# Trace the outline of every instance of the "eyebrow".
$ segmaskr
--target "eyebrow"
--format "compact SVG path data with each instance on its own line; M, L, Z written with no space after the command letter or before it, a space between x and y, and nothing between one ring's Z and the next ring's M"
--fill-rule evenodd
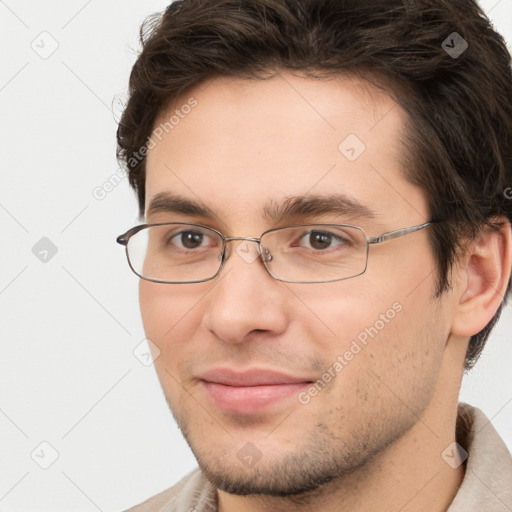
M370 208L355 199L344 194L331 194L326 196L322 195L292 196L287 198L281 203L272 200L263 207L263 216L270 221L276 223L294 219L304 220L311 217L329 214L335 214L352 219L362 219L373 220L376 215ZM150 202L147 212L147 216L159 213L171 213L197 216L205 218L219 218L218 214L202 202L168 192L162 192L155 195Z
M208 207L204 203L166 192L162 192L155 195L152 199L148 207L147 216L159 213L173 213L187 215L192 215L204 217L216 217L215 213Z
M321 195L294 196L288 198L281 204L271 201L264 209L265 217L275 222L281 222L285 220L296 218L305 219L312 216L317 216L329 214L335 214L352 219L361 219L372 220L376 216L375 212L365 205L355 199L344 194L330 194L325 196Z

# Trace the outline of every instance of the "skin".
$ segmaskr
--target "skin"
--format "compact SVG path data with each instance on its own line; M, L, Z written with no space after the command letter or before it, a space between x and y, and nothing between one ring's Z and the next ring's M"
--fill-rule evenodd
M367 511L445 511L463 479L464 465L453 470L440 455L455 438L457 401L469 336L482 330L498 308L509 274L511 246L509 224L496 233L484 232L472 243L451 274L452 290L435 299L436 267L425 230L371 247L367 272L349 280L316 284L283 283L270 277L260 259L248 264L233 248L220 274L212 281L193 284L161 284L140 280L140 304L146 334L161 351L154 364L170 408L207 477L219 488L219 507L222 512L334 510ZM230 236L258 236L267 229L283 225L318 222L352 223L364 228L369 237L429 220L425 193L404 178L402 134L408 116L386 93L359 79L342 77L327 82L282 72L266 81L217 78L189 91L163 112L158 124L193 95L198 105L149 151L147 162L146 205L159 193L170 192L209 206L215 217L165 212L147 215L147 222L185 221L206 224ZM300 402L296 394L253 414L228 413L215 405L197 376L215 367L271 369L317 382L360 333L398 303L402 308L307 405ZM374 219L333 214L273 221L263 214L268 203L281 204L291 196L327 196L335 191L344 193L374 210ZM356 134L367 149L352 163L337 148L348 134ZM236 455L249 442L260 459L249 465Z

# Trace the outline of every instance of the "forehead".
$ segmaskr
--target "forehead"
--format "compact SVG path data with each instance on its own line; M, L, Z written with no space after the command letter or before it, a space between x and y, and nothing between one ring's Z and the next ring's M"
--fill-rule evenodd
M197 200L224 214L249 219L271 202L278 204L290 197L342 193L395 217L403 215L422 221L426 218L426 206L423 193L404 178L403 171L404 152L403 137L407 116L401 107L385 92L363 80L352 77L337 77L329 80L303 77L282 72L267 80L246 80L223 77L210 80L184 94L162 113L155 125L152 137L153 147L147 154L146 207L155 195L168 191Z

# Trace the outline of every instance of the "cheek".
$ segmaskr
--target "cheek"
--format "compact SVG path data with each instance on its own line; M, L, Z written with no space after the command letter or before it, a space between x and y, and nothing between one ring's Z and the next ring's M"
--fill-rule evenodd
M204 304L200 299L207 291L191 290L192 285L177 285L153 283L146 281L141 281L139 288L140 307L144 329L147 338L155 344L159 351L158 357L155 361L155 368L160 379L165 388L172 387L174 380L168 374L178 378L186 362L191 356L190 352L193 348L191 340L195 338L196 331L200 328L203 315Z
M157 344L161 348L159 343L158 343L172 324L175 308L169 306L168 290L163 287L170 286L141 280L139 286L139 298L141 314L145 332L147 337Z
M207 290L198 292L195 288L191 289L193 285L162 284L141 280L139 286L139 297L142 320L147 337L158 343L166 344L169 340L178 340L184 336L186 331L194 322L198 322L202 313L200 299Z
M183 389L180 384L182 371L187 361L192 355L191 341L201 322L202 311L201 310L202 302L197 300L205 294L205 290L198 294L197 290L191 290L191 285L177 285L153 283L141 280L139 286L139 295L140 307L144 329L147 338L155 344L159 351L158 356L154 362L155 369L164 391L166 397L174 412L178 406L178 402L184 399Z
M435 318L436 306L425 297L415 301L403 298L394 302L380 301L381 307L366 308L365 312L351 310L352 315L339 315L337 327L338 339L325 346L324 359L328 366L320 380L330 381L324 390L305 398L311 400L310 409L336 432L345 427L339 425L340 416L348 418L350 425L374 425L377 417L380 421L397 428L401 425L411 425L428 403L434 391L442 359L445 337L443 322ZM331 381L332 373L337 376ZM432 315L425 314L430 310Z
M440 309L438 301L432 298L435 283L433 274L418 285L418 272L409 272L396 273L391 280L389 274L385 281L379 282L368 274L357 277L358 287L349 286L348 281L328 288L328 292L316 296L305 288L298 293L302 303L309 305L315 314L329 330L329 336L319 336L318 322L301 324L307 335L323 353L322 359L331 367L337 361L342 363L343 379L357 380L362 372L367 380L369 370L392 381L418 381L424 377L428 380L438 372L434 369L439 365L449 330L447 319Z
M348 280L337 283L326 284L321 287L310 287L294 288L294 294L298 299L295 307L304 314L295 315L310 339L323 346L323 350L327 352L334 350L347 350L353 340L358 340L363 344L378 333L388 330L389 325L395 322L401 314L402 306L397 299L397 294L392 292L388 294L382 286L375 286L375 281L364 274L355 278L352 282Z

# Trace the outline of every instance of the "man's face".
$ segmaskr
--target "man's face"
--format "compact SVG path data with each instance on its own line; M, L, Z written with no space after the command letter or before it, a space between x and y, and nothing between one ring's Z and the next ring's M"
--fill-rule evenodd
M230 242L232 250L219 275L211 281L191 284L161 284L140 280L140 303L146 335L161 351L154 364L171 410L206 475L220 488L234 493L293 494L311 489L354 471L412 428L430 403L449 330L449 308L442 309L443 300L434 300L435 266L425 229L398 239L370 246L367 272L351 279L327 283L286 283L271 278L260 259L245 257L251 242ZM391 98L366 82L344 78L324 82L283 73L268 80L215 79L183 96L155 125L166 121L179 109L179 119L147 155L146 206L159 194L166 193L186 201L169 201L169 210L147 211L147 222L191 222L213 227L227 236L259 237L267 229L295 224L342 223L361 226L369 236L429 221L425 195L403 177L405 113ZM374 217L343 207L342 197L371 209ZM337 194L341 206L320 212L318 199L331 198ZM303 205L312 198L311 207L275 215L300 197ZM214 213L206 215L183 207L186 202L201 204ZM180 109L192 96L197 102L193 109Z

